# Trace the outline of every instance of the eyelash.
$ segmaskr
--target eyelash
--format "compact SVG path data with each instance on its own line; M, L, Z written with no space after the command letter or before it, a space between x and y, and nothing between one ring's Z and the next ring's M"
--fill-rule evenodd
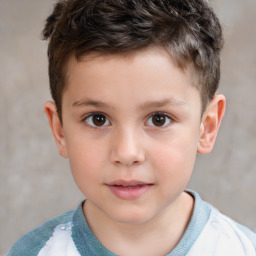
M104 113L99 112L95 112L83 117L81 121L91 128L96 129L105 127L111 125L111 123L108 118ZM149 117L146 122L146 125L151 127L163 129L169 127L172 122L173 122L173 118L167 114L162 112L153 112ZM159 126L153 124L153 121L151 121L151 124L149 124L151 119L152 118L157 116L161 117L164 117L164 119L158 121L164 121L164 124L162 125L160 124ZM95 123L92 123L96 120L90 120L90 118L96 118L97 116L102 118L103 116L103 124L101 125L95 125ZM168 122L166 125L166 121L168 120ZM89 123L90 121L91 123L91 124ZM101 121L100 119L99 121ZM107 121L107 125L106 123Z
M154 128L158 128L163 129L168 128L173 121L173 118L169 115L163 112L155 112L148 117L150 118L148 118L146 123L148 123L149 122L151 118L158 116L164 117L164 125L162 125L158 126L153 124L154 125L148 125L154 127ZM168 119L168 124L166 124L166 122Z
M110 121L109 120L105 114L100 112L95 112L93 113L92 113L84 117L83 117L81 121L91 128L95 129L105 127L110 125ZM104 117L105 119L105 121L103 125L99 125L99 126L92 123L91 125L88 120L91 118L95 117L97 116ZM107 120L108 124L106 126L105 124Z

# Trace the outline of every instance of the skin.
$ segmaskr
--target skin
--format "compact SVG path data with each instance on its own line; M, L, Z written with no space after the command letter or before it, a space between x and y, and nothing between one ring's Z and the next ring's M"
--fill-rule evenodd
M78 62L74 58L70 58L67 78L67 87L64 91L62 105L63 126L59 120L54 102L46 102L45 110L60 154L69 160L75 182L87 199L83 209L87 220L92 230L101 243L109 250L120 255L164 255L171 251L181 238L191 217L193 206L193 198L184 191L192 173L197 153L207 154L212 149L225 108L225 97L217 94L202 114L200 93L192 84L192 80L188 71L182 71L175 66L170 57L163 49L151 48L128 55L90 56ZM101 122L95 122L97 116ZM118 188L117 195L113 189Z

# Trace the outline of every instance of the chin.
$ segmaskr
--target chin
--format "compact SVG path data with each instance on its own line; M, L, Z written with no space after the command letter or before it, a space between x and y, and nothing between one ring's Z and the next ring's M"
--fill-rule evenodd
M121 224L134 224L134 225L138 224L142 224L154 217L152 216L151 216L146 212L139 210L141 211L136 211L130 208L122 211L116 211L116 212L112 214L114 215L110 214L109 213L109 217Z

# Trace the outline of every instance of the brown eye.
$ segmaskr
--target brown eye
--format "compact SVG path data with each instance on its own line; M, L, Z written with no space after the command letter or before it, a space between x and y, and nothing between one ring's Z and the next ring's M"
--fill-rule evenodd
M152 115L147 122L147 125L152 126L159 127L163 127L168 126L171 122L172 121L170 117L168 115L161 113L156 113Z
M94 125L99 126L103 126L104 125L106 121L106 117L102 115L94 115L92 119L94 124Z
M84 120L91 126L96 127L101 127L106 126L110 124L109 120L107 119L105 115L101 114L93 114L89 116Z

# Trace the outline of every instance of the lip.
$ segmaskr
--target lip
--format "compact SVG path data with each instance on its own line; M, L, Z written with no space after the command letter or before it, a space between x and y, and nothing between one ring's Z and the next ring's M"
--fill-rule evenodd
M119 180L106 184L107 186L114 195L119 198L125 200L133 200L138 198L144 195L153 185L152 183L147 183L139 181L133 180L129 181L123 180Z

